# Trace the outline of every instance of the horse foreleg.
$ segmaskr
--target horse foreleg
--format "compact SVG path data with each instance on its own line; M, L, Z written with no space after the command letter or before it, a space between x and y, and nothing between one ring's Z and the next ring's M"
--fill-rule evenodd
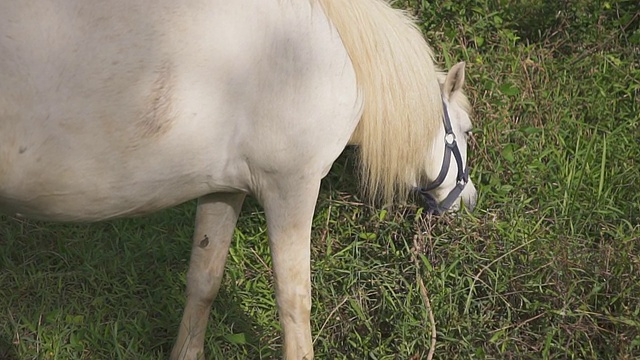
M292 184L279 184L280 191L266 193L262 200L267 220L268 232L273 263L276 297L281 326L283 331L284 347L284 358L292 360L313 359L313 351L310 324L311 296L310 269L310 238L311 226L319 189L319 180L311 185Z
M178 336L171 355L171 360L194 360L203 358L204 336L211 305L219 290L222 278L225 263L235 226L245 195L241 194L212 194L199 199L197 208L196 223L189 269L187 276L187 300L180 326Z

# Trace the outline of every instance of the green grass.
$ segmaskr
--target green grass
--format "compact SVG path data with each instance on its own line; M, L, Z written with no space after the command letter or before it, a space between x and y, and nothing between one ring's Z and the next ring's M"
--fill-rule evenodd
M443 64L467 60L467 88L475 110L475 136L471 147L472 175L481 196L475 213L427 219L415 204L383 210L362 205L354 179L352 154L346 151L324 182L314 222L312 259L314 291L312 325L318 359L424 359L430 348L430 320L417 284L422 277L428 290L437 330L436 357L442 359L634 359L640 357L640 56L639 10L636 1L551 2L543 0L509 1L443 1L439 2L401 1L397 3L415 14ZM143 218L86 225L63 225L0 217L0 359L146 359L167 358L181 315L195 204L191 203ZM206 350L211 359L272 359L281 356L281 340L276 314L263 212L255 202L248 200L238 225L223 286L211 315Z

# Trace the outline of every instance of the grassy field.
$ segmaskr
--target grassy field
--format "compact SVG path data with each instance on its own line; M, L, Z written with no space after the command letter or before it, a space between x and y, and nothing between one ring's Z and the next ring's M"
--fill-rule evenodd
M318 204L313 235L313 297L312 323L317 359L425 359L430 348L432 325L418 284L422 280L427 288L437 333L435 351L437 359L640 359L640 22L638 1L549 1L545 0L402 2L396 4L415 14L442 64L449 66L463 59L467 62L468 91L475 110L475 133L471 148L472 177L480 190L477 211L438 218L425 217L415 204L380 210L363 205L353 177L353 155L347 150L325 180ZM0 359L148 359L167 358L181 315L195 204L191 203L144 218L87 225L63 225L0 217ZM281 344L262 209L249 199L238 224L223 286L212 312L206 349L210 359L270 359L279 357Z

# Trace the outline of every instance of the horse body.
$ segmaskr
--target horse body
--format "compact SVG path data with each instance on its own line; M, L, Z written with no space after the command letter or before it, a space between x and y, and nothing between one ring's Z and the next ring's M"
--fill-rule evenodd
M360 109L353 70L344 49L326 18L313 13L309 2L297 2L286 8L272 1L193 1L188 4L170 1L103 4L83 1L1 3L0 12L4 18L29 20L1 21L0 80L0 203L2 207L28 216L56 220L94 220L150 212L214 192L259 192L266 173L294 171L316 176L326 172L346 143L356 125ZM246 11L247 6L262 14L258 17Z
M430 49L410 20L381 0L194 0L188 1L0 0L0 211L48 220L87 221L143 214L198 197L195 231L187 282L187 300L172 359L196 359L202 356L205 330L210 307L220 287L224 265L242 203L247 193L255 196L265 209L278 309L284 336L284 358L293 359L313 358L309 320L311 304L310 259L310 229L321 180L348 142L360 146L363 187L374 197L387 201L436 178L439 172L446 175L430 193L439 202L458 187L465 202L473 206L476 189L451 175L463 172L462 164L466 164L466 132L470 126L463 92L464 65L455 65L446 77L434 66ZM445 162L441 155L446 143L455 150L456 161ZM443 129L443 103L447 105L453 129ZM457 137L458 145L449 142L449 137Z

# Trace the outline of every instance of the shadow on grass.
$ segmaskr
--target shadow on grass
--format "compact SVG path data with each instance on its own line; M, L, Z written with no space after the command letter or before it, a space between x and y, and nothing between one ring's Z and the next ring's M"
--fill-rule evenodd
M596 44L596 46L608 47L617 43L613 39L624 42L632 41L627 46L637 45L637 37L633 45L632 34L636 33L640 25L640 18L636 15L638 10L637 2L631 1L602 2L590 1L579 2L566 0L530 0L510 3L506 6L498 5L493 10L510 20L510 27L516 31L520 40L529 43L545 43L549 46L552 45L567 54L571 54L577 51L583 51L584 44ZM576 50L576 45L581 48Z
M20 353L23 347L12 343L14 334L18 331L21 339L32 339L37 345L36 354L44 351L79 359L86 350L96 357L109 356L118 347L125 358L144 358L167 357L175 341L184 305L185 293L184 275L188 268L193 222L193 203L134 220L126 219L86 225L62 224L16 219L0 216L0 281L3 288L0 304L0 360L10 360L40 356L35 354ZM214 303L208 326L209 334L214 334L214 339L207 345L221 348L246 346L246 352L252 354L261 347L259 334L263 332L251 317L244 313L233 289L225 289L224 285ZM246 344L231 344L226 338L229 329L245 334Z
M261 351L267 344L262 343L261 336L266 330L262 328L254 318L246 314L239 305L238 297L233 288L223 287L213 303L207 326L207 335L205 339L205 354L208 359L217 354L241 353L245 352L247 358L263 358ZM171 353L178 331L180 316L173 318L171 322L159 322L152 326L151 331L141 340L145 343L152 343L158 339L165 339L158 347L159 352L166 358ZM153 351L153 345L150 346L149 352ZM227 330L232 328L232 332Z
M0 359L7 360L17 360L19 359L12 344L12 340L4 337L0 337Z

